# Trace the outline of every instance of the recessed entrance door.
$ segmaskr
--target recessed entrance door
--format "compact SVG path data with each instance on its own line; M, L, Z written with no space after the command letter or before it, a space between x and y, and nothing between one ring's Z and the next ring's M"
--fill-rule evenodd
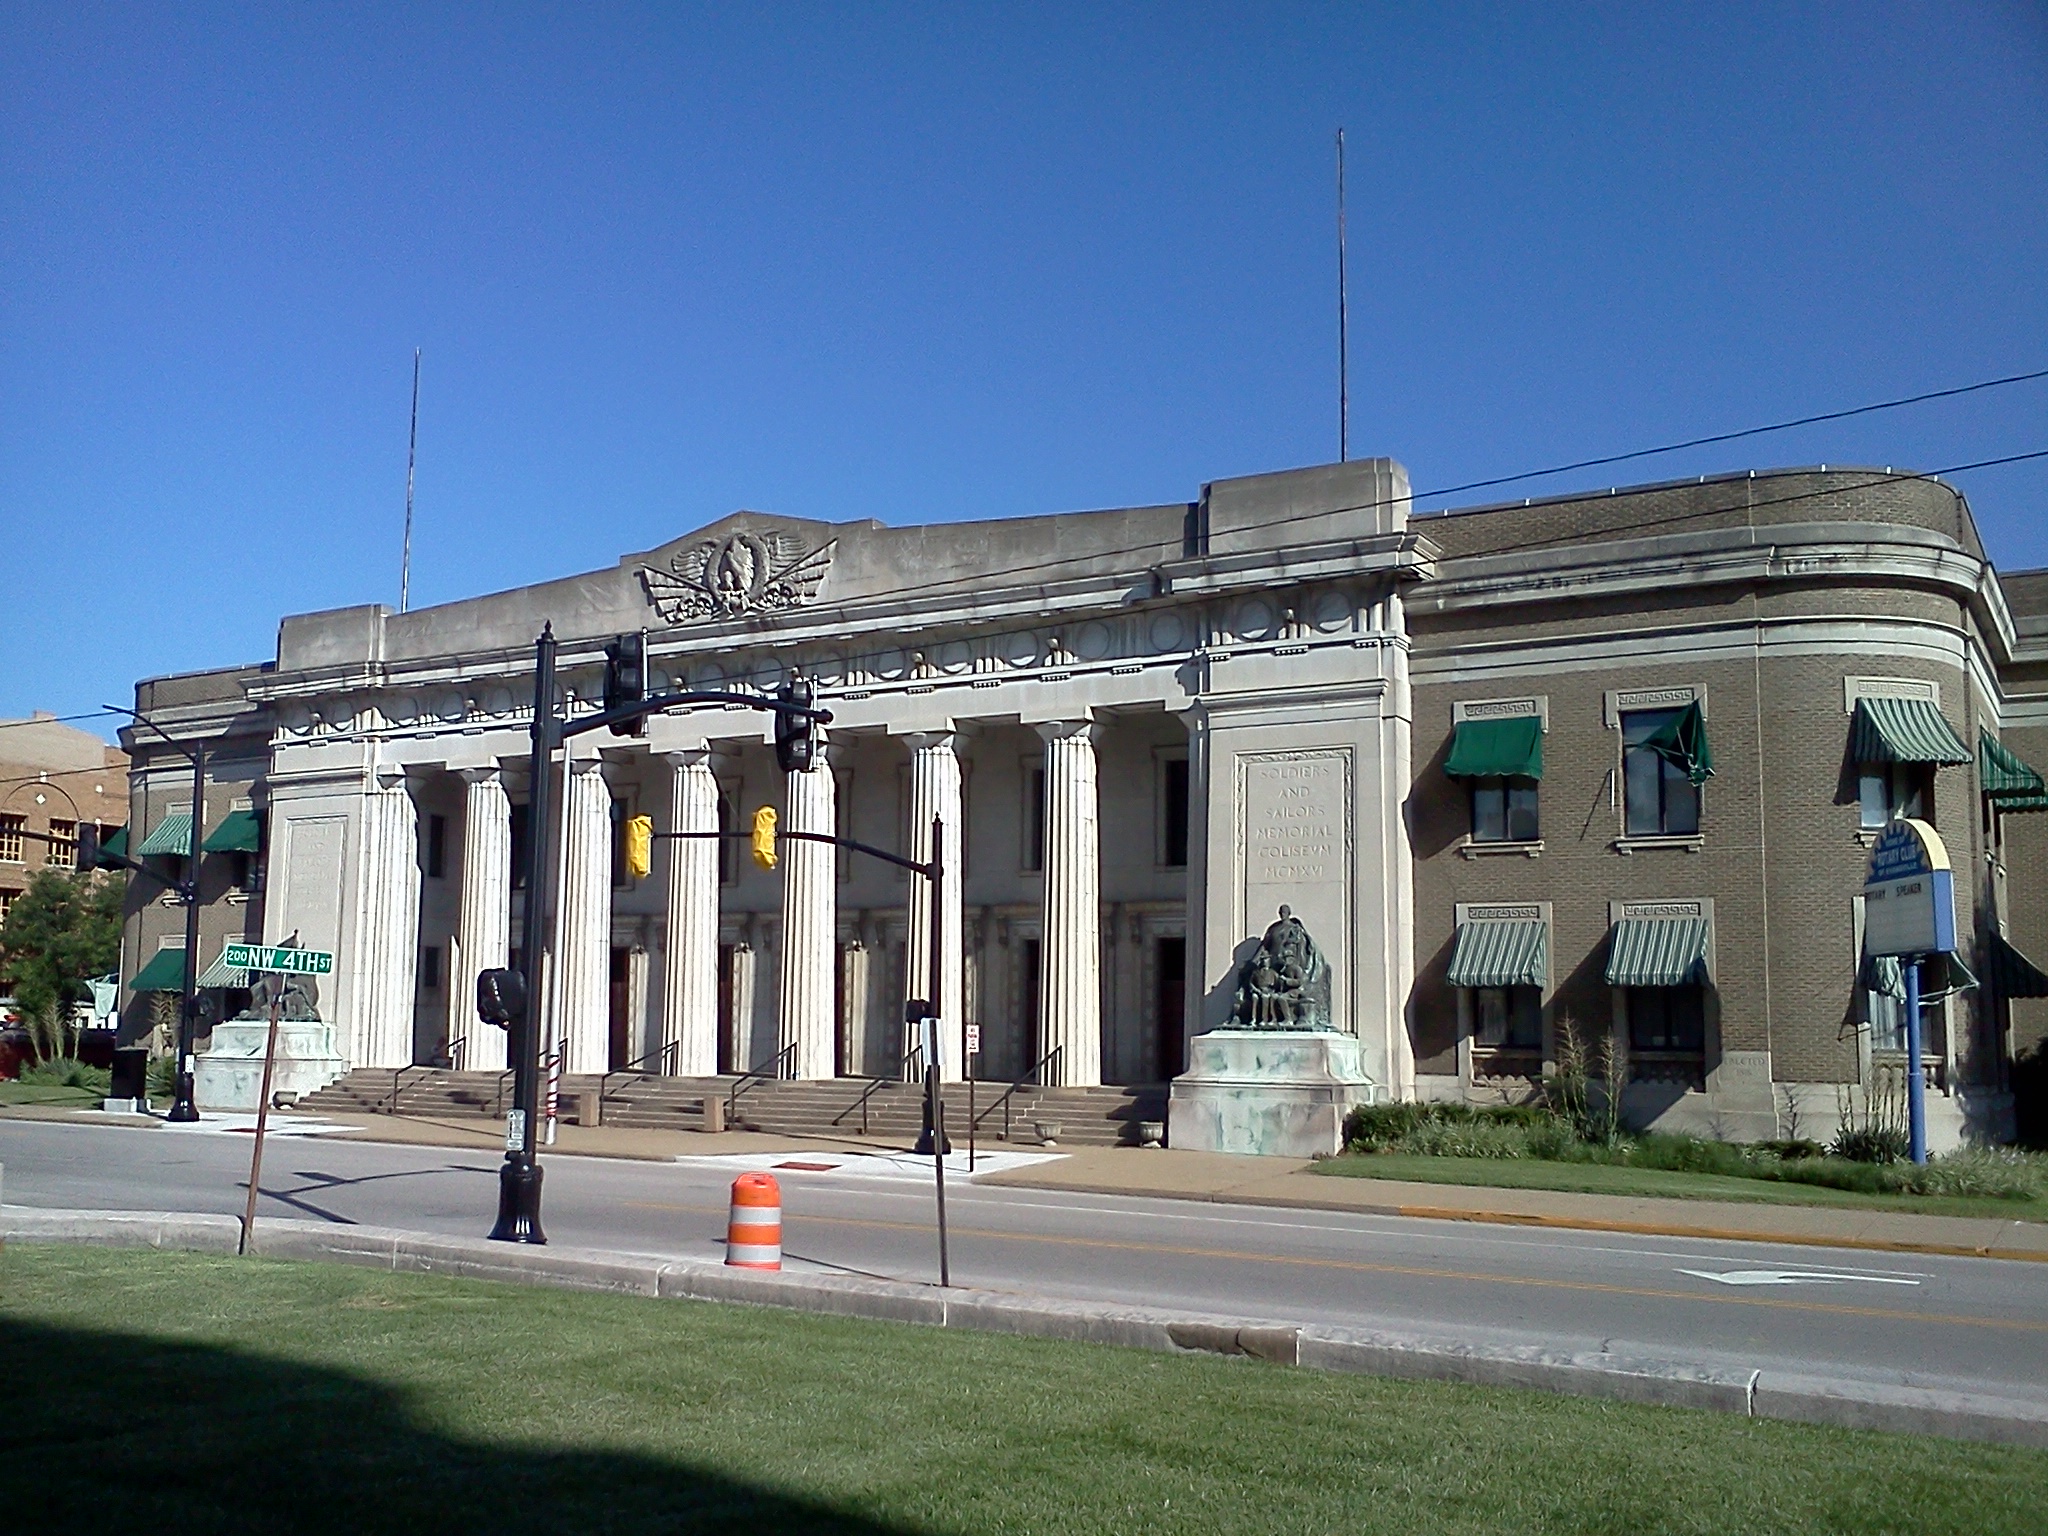
M615 947L610 951L609 984L609 1069L616 1071L626 1068L633 1059L629 1023L629 978L630 952L627 948Z
M1157 1031L1157 1075L1160 1080L1170 1080L1186 1070L1185 1042L1186 942L1185 937L1161 937L1155 940L1155 1016Z
M735 945L721 945L718 949L717 982L717 1017L718 1021L716 1070L721 1076L735 1071L733 1044L737 1031L734 1015L734 995Z

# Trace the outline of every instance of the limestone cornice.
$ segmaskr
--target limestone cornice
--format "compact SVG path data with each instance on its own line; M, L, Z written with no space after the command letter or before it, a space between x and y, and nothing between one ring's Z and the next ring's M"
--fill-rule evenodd
M1219 595L1382 573L1407 582L1433 578L1441 553L1436 543L1420 532L1406 530L1362 539L1330 541L1285 548L1198 557L1160 564L1152 569L1157 590L1161 596Z

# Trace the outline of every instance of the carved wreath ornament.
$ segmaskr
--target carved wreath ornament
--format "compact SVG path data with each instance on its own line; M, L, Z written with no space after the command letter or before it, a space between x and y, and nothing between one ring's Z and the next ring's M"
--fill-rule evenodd
M637 571L652 607L671 626L709 617L729 618L794 609L815 599L836 551L836 539L812 550L794 534L770 532L738 532L692 546L674 556L667 571L645 566Z

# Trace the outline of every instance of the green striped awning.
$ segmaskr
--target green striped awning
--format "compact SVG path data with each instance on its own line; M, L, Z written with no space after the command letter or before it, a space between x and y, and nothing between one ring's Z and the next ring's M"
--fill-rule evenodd
M1547 927L1541 920L1478 920L1458 926L1448 978L1452 985L1461 987L1544 986L1548 976Z
M1609 985L1663 987L1691 985L1703 980L1711 928L1706 917L1625 917L1616 923L1611 933L1606 978Z
M190 857L192 841L192 818L190 813L173 813L165 817L144 839L137 851L139 856L166 855Z
M185 953L181 947L160 949L143 967L129 984L134 991L168 991L183 992Z
M2014 800L2033 809L2032 802L2048 801L2048 786L2041 775L1986 732L1980 732L1978 759L1980 786L1983 793L2004 808Z
M1455 727L1453 744L1444 771L1450 777L1522 777L1540 780L1543 768L1542 721L1534 715L1504 718L1460 721Z
M225 965L225 945L224 941L221 954L205 968L197 979L196 985L200 989L212 988L246 990L250 987L249 974L245 969Z
M227 852L258 852L260 845L260 825L254 810L232 810L219 826L202 841L202 851L210 853Z
M1968 764L1973 756L1934 703L1926 699L1864 697L1858 700L1852 723L1850 755L1855 763L1905 763L1950 765Z
M2035 998L2048 997L2048 975L2022 954L2001 935L1992 931L1988 948L1989 972L1997 994L2007 998Z
M128 843L128 828L124 825L103 839L101 845L102 854L121 858L127 855Z

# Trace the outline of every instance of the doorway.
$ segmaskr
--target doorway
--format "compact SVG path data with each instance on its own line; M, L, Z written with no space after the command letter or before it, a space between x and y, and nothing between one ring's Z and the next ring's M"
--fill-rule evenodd
M1019 1077L1029 1072L1043 1053L1043 1029L1041 1013L1041 941L1035 937L1022 940L1022 971L1019 981L1019 1013L1017 1039L1022 1051L1016 1070Z
M1169 1081L1186 1071L1185 1019L1187 946L1185 936L1163 936L1156 939L1154 949L1155 971L1154 1001L1157 1047L1156 1067L1158 1080Z
M629 1022L630 964L630 951L622 946L610 949L608 1004L609 1042L608 1068L613 1071L624 1070L633 1060Z

